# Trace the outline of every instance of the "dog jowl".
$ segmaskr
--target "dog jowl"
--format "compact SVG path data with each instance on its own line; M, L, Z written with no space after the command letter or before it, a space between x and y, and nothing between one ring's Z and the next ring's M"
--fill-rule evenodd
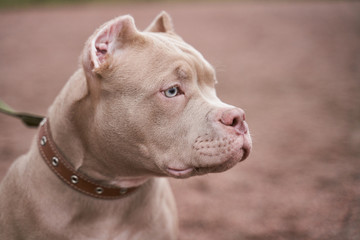
M163 11L144 32L137 29L131 16L122 16L109 21L96 30L86 43L81 57L82 65L69 80L49 109L45 123L41 128L28 153L15 161L0 186L0 239L177 239L177 214L173 197L166 177L183 178L226 170L248 157L251 149L251 140L243 109L223 103L216 95L215 86L217 81L214 69L199 52L185 42L174 31L169 15Z

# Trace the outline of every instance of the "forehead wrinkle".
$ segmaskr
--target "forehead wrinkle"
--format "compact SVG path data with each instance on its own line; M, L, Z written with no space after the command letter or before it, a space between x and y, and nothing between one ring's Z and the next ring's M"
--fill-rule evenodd
M175 73L176 77L180 80L185 80L189 79L189 74L187 70L181 65L182 66L180 66L175 69Z
M212 85L216 84L216 76L215 71L211 65L206 61L202 54L181 39L168 34L150 33L155 39L161 42L162 48L164 47L168 49L169 51L173 51L181 55L189 65L195 69L195 73L197 77L197 81L201 84L205 83L207 85ZM189 79L191 74L183 68L178 68L185 71L183 76L177 72L175 72L177 77L180 79Z
M188 60L188 63L192 66L193 66L196 71L197 79L200 83L203 83L213 85L216 83L216 76L214 68L207 61L203 56L201 53L196 50L191 46L185 43L178 45L179 48L184 54Z
M191 62L191 64L194 68L196 72L195 72L198 84L202 85L203 84L213 86L216 82L215 72L211 65L204 59L202 55L198 54L192 54L192 52L189 52L188 56Z

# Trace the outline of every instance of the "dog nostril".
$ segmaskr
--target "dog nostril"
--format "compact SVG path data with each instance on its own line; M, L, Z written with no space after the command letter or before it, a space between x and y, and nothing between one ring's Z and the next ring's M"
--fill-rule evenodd
M236 108L232 108L234 109L229 109L223 112L221 117L220 120L221 123L226 126L231 127L239 134L246 134L247 132L247 126L245 122L245 114L243 110Z
M239 123L239 121L237 117L235 118L234 118L232 123L231 126L234 127Z
M245 114L243 110L236 108L232 108L234 109L229 109L223 112L220 119L220 122L225 125L234 127L239 124L245 120Z

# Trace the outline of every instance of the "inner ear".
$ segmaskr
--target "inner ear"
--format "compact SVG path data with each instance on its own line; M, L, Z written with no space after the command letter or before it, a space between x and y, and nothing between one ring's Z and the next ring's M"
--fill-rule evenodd
M136 36L137 32L133 18L131 16L127 15L112 20L102 26L97 32L91 40L90 47L90 57L92 68L90 69L96 69L106 62L109 56L113 54L115 50L123 45L128 41L131 41Z
M92 44L92 58L94 66L94 69L98 67L106 61L107 54L111 54L114 52L117 39L123 27L123 22L121 21L117 21L110 24L104 26L95 37Z

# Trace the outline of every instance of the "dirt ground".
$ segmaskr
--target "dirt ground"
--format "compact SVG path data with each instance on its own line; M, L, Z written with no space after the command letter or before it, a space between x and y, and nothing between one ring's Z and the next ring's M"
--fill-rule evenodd
M226 239L267 240L277 239L360 240L360 2L310 2L303 3L267 2L257 3L181 3L175 4L153 3L109 5L84 5L64 7L0 11L0 98L17 109L46 115L46 110L69 77L77 68L79 55L84 42L94 29L107 20L119 15L130 13L135 17L138 28L143 30L160 10L166 10L172 15L176 30L188 42L203 53L206 58L216 67L219 81L218 94L222 100L245 109L253 138L253 151L248 159L227 172L182 180L171 180L179 211L181 232L180 240ZM16 157L26 152L36 131L24 127L21 123L0 114L0 180Z

